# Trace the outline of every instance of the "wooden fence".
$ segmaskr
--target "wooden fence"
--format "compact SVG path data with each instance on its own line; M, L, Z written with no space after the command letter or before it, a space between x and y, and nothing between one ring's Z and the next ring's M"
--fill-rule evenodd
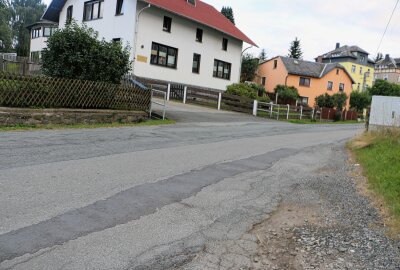
M353 121L358 119L358 114L356 111L348 110L343 110L341 113L337 114L337 110L332 108L319 108L316 112L315 120L326 121L330 121L339 120L336 118L338 118L345 121Z
M103 82L44 77L45 76L25 76L0 72L0 106L11 107L28 107L51 108L76 108L99 109L133 110L140 111L149 111L151 100L151 91L126 84L115 84Z

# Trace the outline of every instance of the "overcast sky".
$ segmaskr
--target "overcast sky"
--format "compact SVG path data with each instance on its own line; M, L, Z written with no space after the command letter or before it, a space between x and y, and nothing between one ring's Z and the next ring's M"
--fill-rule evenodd
M296 37L300 38L305 60L310 60L319 55L334 49L336 42L340 42L343 45L357 45L366 50L374 57L376 53L383 32L397 0L263 0L203 0L220 10L223 5L230 5L233 9L237 26L254 41L261 48L265 48L269 57L287 54L290 42ZM393 19L379 51L385 54L388 53L396 57L400 57L400 4L394 15ZM258 50L251 49L251 53L258 54ZM43 0L48 4L51 0Z

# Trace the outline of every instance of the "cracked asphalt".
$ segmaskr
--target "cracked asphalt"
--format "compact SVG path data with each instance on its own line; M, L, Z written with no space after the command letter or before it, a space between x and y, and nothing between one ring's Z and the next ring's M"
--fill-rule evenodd
M249 231L275 210L283 196L289 194L298 181L332 162L334 148L344 152L344 143L363 129L362 125L295 125L263 119L241 114L171 103L168 112L170 117L178 120L178 124L168 126L78 130L63 130L0 133L0 269L166 269L237 269L248 264L249 259L257 250L257 240Z

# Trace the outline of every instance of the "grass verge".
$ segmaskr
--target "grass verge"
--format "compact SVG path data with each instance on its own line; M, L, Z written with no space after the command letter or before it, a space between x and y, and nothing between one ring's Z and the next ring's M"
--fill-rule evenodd
M127 127L146 126L151 126L162 125L175 124L174 120L167 119L165 120L150 120L137 123L105 123L87 124L57 125L53 124L45 125L22 125L8 126L0 127L0 132L9 131L16 131L39 130L44 130L67 129L82 129L105 128Z
M396 237L400 237L400 150L400 130L385 130L387 131L365 133L354 140L349 145L357 160L361 164L364 173L368 180L368 186L370 190L379 197L383 199L385 207L389 213L389 223Z
M300 120L301 119L293 119L287 121L294 124L360 124L364 122L358 122L357 120L341 121L332 122L328 122L312 121L308 119L309 120L304 119Z

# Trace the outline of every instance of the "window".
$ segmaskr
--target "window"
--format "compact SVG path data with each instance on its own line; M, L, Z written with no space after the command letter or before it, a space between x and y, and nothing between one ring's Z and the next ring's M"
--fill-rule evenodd
M278 60L274 60L274 69L276 69L277 68Z
M308 106L308 104L309 98L307 97L301 97L303 96L299 97L299 102L304 106Z
M31 52L31 57L30 61L36 62L40 60L41 56L40 51L35 51Z
M300 77L300 81L299 85L301 86L310 87L310 78L308 78Z
M359 74L361 75L363 71L363 69L364 68L360 67L360 73Z
M41 36L41 28L36 28L32 30L32 38L37 38Z
M201 43L202 42L203 34L203 30L198 28L197 27L196 36L196 41Z
M229 63L214 59L214 63L213 76L217 78L220 78L230 80L231 72L231 64Z
M113 38L112 41L115 42L121 42L121 38Z
M339 86L339 91L343 92L345 87L346 86L342 83L340 83Z
M67 8L66 18L66 22L67 24L71 22L72 20L73 11L73 7L72 5Z
M58 28L52 27L44 27L43 30L43 36L46 37L50 37L57 29Z
M356 66L354 65L352 65L352 70L351 68L352 72L352 73L356 73Z
M199 74L200 70L201 55L199 54L194 54L193 57L193 61L192 72L195 73Z
M339 76L340 71L338 68L336 71L337 76L338 74Z
M265 86L266 84L266 77L262 77L262 85Z
M164 17L163 26L163 30L167 32L171 32L172 18L165 16Z
M152 43L151 60L151 64L156 65L162 66L170 68L175 68L177 67L177 63L178 49L164 45L162 45L154 42Z
M194 0L188 0L186 1L194 6L196 6L196 1Z
M333 90L333 82L329 81L328 82L327 90Z
M117 0L116 9L116 15L123 15L124 13L124 0Z
M388 80L388 76L389 75L385 74L383 79L387 81Z
M102 1L89 1L91 2L86 2L84 5L84 12L83 19L84 21L88 21L97 19L101 19L103 16L103 10L104 2Z
M225 51L227 51L228 45L228 39L224 38L223 37L222 45L222 49Z

